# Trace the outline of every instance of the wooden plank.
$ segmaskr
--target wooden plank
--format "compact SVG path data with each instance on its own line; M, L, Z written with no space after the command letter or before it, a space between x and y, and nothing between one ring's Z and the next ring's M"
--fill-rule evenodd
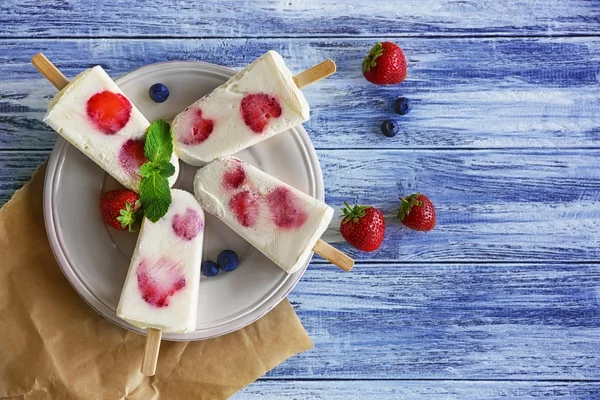
M452 259L452 251L442 252L434 234L405 234L387 239L386 244L394 248L400 261L383 263L358 263L352 273L344 273L328 265L313 264L290 298L315 344L315 349L293 358L269 374L273 378L398 379L600 379L600 356L597 351L600 341L600 264L523 264L498 264L467 262L463 264L431 264L424 261L432 257L440 261ZM588 184L577 183L572 171L585 169L599 155L589 154L579 157L559 154L556 169L568 178L564 183L557 178L539 177L538 191L531 191L532 201L554 185L559 188L553 198L558 205L530 215L514 209L506 199L519 192L516 182L504 184L495 191L506 210L486 219L504 233L506 250L499 254L494 246L481 246L487 240L492 242L499 237L482 231L477 216L461 221L452 211L451 203L441 203L444 216L438 234L446 237L446 245L458 255L465 251L463 259L481 257L473 251L465 252L481 245L480 254L496 254L503 261L514 259L511 249L530 258L576 261L587 246L591 248L598 235L595 220L586 220L594 206L598 182L588 178ZM45 153L0 153L0 192L5 198L10 187L26 180ZM514 218L527 218L522 224L528 231L544 232L541 240L554 239L556 250L552 252L537 251L533 243L527 245L529 253L523 252L523 235L506 233ZM545 230L537 224L547 218L546 213L560 212L564 220ZM582 209L561 210L561 202L572 204L569 196L578 196ZM560 250L566 243L574 242L579 231L590 239L587 244L583 238L570 251ZM339 159L339 152L326 152L321 154L328 172L332 160ZM485 165L482 159L470 159L491 174L490 182L494 181L493 165ZM553 170L551 159L546 155L545 164L537 163L539 170ZM473 206L479 212L497 208L497 204ZM518 176L520 166L505 170L506 175ZM386 170L391 160L374 158ZM472 186L484 192L486 188L474 179ZM520 155L531 164L536 162L533 155ZM360 152L343 156L360 161ZM441 168L449 163L438 156ZM497 160L508 159L507 154L499 154ZM385 184L374 195L382 195ZM378 174L366 173L374 180ZM348 190L340 182L340 191ZM587 188L580 193L577 185ZM410 158L405 164L416 164ZM376 252L370 259L381 257ZM483 194L475 192L475 200Z
M375 253L361 253L346 244L339 233L339 218L335 217L330 228L322 238L360 261L412 262L493 261L550 261L583 262L600 260L600 226L597 222L600 211L598 199L600 192L600 150L481 150L475 151L407 150L320 150L319 155L324 175L327 202L339 212L344 201L369 203L381 209L386 218L387 227L384 245ZM431 233L409 231L395 219L399 203L397 195L420 191L429 195L437 207L438 225ZM6 201L15 189L24 183L48 152L0 152L0 201Z
M398 264L357 265L351 273L344 273L330 267L312 265L289 297L316 348L292 358L268 374L268 378L295 379L441 379L591 380L600 378L600 355L597 350L600 343L600 264L565 265L477 264L422 265Z
M305 126L317 148L473 148L542 147L563 148L597 147L600 136L600 114L598 110L598 63L600 59L600 38L487 39L427 39L400 39L410 63L408 79L400 85L384 87L371 84L363 78L360 69L361 61L373 43L373 39L357 39L171 40L0 40L0 116L0 149L49 149L53 144L55 135L40 122L49 100L57 91L30 65L30 57L41 50L70 77L99 62L114 77L149 63L171 60L199 60L227 65L239 69L270 48L280 51L293 71L300 71L329 57L336 61L339 71L331 77L304 90L311 105L312 118ZM393 100L400 95L409 97L415 103L412 112L404 117L395 114L392 107ZM401 125L400 133L394 138L385 138L379 128L385 118L397 118Z
M4 205L11 198L15 191L25 184L31 177L36 168L47 158L49 152L22 152L0 152L0 206Z
M382 247L374 253L362 253L345 244L339 232L339 219L335 217L323 240L335 244L357 260L414 261L420 262L469 260L490 261L596 261L600 259L600 226L597 222L600 215L600 167L598 150L550 150L496 150L462 151L422 150L393 151L389 150L318 151L324 175L327 203L339 211L345 201L367 203L380 209L386 217L386 235ZM427 233L409 231L396 218L399 206L398 196L418 192L426 193L437 207L437 228Z
M595 1L575 0L545 0L541 2L514 0L500 3L494 0L467 0L458 2L451 0L415 0L367 2L360 0L267 0L263 1L239 0L234 3L211 0L198 2L161 0L131 3L123 0L95 4L84 1L53 2L34 0L4 0L0 5L0 35L4 37L39 37L62 36L91 37L129 37L133 36L162 37L166 36L211 37L219 36L238 37L375 35L379 36L402 35L466 35L495 34L516 35L587 34L599 32L598 19L600 15L600 6Z
M600 391L600 384L596 382L563 382L477 381L379 381L375 380L361 381L295 381L257 381L234 396L231 400L282 400L299 399L322 400L363 400L367 399L392 400L418 399L423 400L459 400L484 399L488 400L503 399L521 399L542 398L550 400L555 399L594 399Z

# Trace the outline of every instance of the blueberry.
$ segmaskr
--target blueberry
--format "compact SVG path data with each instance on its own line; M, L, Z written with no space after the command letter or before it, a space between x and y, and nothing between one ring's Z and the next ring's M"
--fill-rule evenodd
M398 123L394 120L390 119L386 119L388 120L383 121L381 128L382 131L384 135L388 137L392 137L396 136L399 130L399 128Z
M218 255L217 262L219 266L222 270L227 272L235 270L238 265L239 260L238 256L234 251L230 250L224 250Z
M161 83L155 83L150 87L149 91L149 95L152 100L157 103L161 103L165 101L166 101L169 96L169 91L167 87L163 84Z
M400 97L395 100L394 104L394 108L397 113L401 115L405 115L409 113L412 107L410 100L404 97Z
M217 264L215 262L211 261L204 261L202 264L201 268L202 274L208 277L212 277L216 276L219 272L219 268Z

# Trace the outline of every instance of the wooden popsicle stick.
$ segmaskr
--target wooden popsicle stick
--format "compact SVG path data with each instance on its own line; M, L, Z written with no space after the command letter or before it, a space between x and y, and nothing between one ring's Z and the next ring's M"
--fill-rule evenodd
M151 376L155 375L161 340L162 336L162 331L153 328L149 328L146 339L145 348L142 364L141 371L145 376Z
M294 76L293 79L297 86L297 87L301 89L326 77L336 72L336 65L334 61L330 59L324 61Z
M59 90L61 90L68 85L69 81L56 66L41 53L38 53L32 57L32 63L37 70L54 86Z
M344 271L348 272L353 269L354 264L354 260L350 257L321 239L319 239L313 248L313 251L321 256Z

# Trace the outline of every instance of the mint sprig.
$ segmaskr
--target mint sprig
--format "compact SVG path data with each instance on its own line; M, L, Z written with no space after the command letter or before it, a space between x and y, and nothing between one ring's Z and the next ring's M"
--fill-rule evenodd
M145 143L144 152L147 159L153 162L169 162L173 151L173 146L171 133L169 124L163 120L157 120L152 123L148 129Z
M172 199L168 178L175 173L175 167L170 162L173 150L172 137L169 124L162 120L157 120L150 125L146 136L144 150L144 154L149 161L141 166L140 173L142 177L140 185L140 195L145 217L151 221L156 222L168 212Z

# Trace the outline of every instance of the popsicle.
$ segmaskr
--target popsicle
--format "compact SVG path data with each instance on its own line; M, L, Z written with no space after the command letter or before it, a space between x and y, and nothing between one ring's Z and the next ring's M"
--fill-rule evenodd
M144 138L147 128L151 125L148 121L99 65L79 73L71 82L51 63L40 53L32 58L33 65L60 91L50 102L47 113L43 120L47 124L128 189L138 191L141 178L139 171L140 166L148 161L144 155ZM177 156L173 154L171 161L177 172L168 179L172 186L177 179L179 164Z
M304 122L309 119L309 105L300 89L335 72L335 63L331 60L327 60L295 76L287 68L283 59L277 52L271 50L254 61L212 92L195 102L174 118L172 126L176 154L185 162L192 165L201 166L217 158L228 156Z
M313 250L347 272L352 268L354 261L349 257L320 239L320 237L328 227L333 215L333 209L326 204L292 187L235 157L229 157L216 160L197 171L194 182L195 196L204 210L216 216L285 271L291 274L301 269Z
M155 369L159 342L163 332L180 333L194 331L196 324L204 226L204 213L192 193L172 188L172 202L166 215L154 223L144 218L117 309L117 316L122 319L139 328L149 330L146 345L146 351L142 368L143 373L152 375Z

